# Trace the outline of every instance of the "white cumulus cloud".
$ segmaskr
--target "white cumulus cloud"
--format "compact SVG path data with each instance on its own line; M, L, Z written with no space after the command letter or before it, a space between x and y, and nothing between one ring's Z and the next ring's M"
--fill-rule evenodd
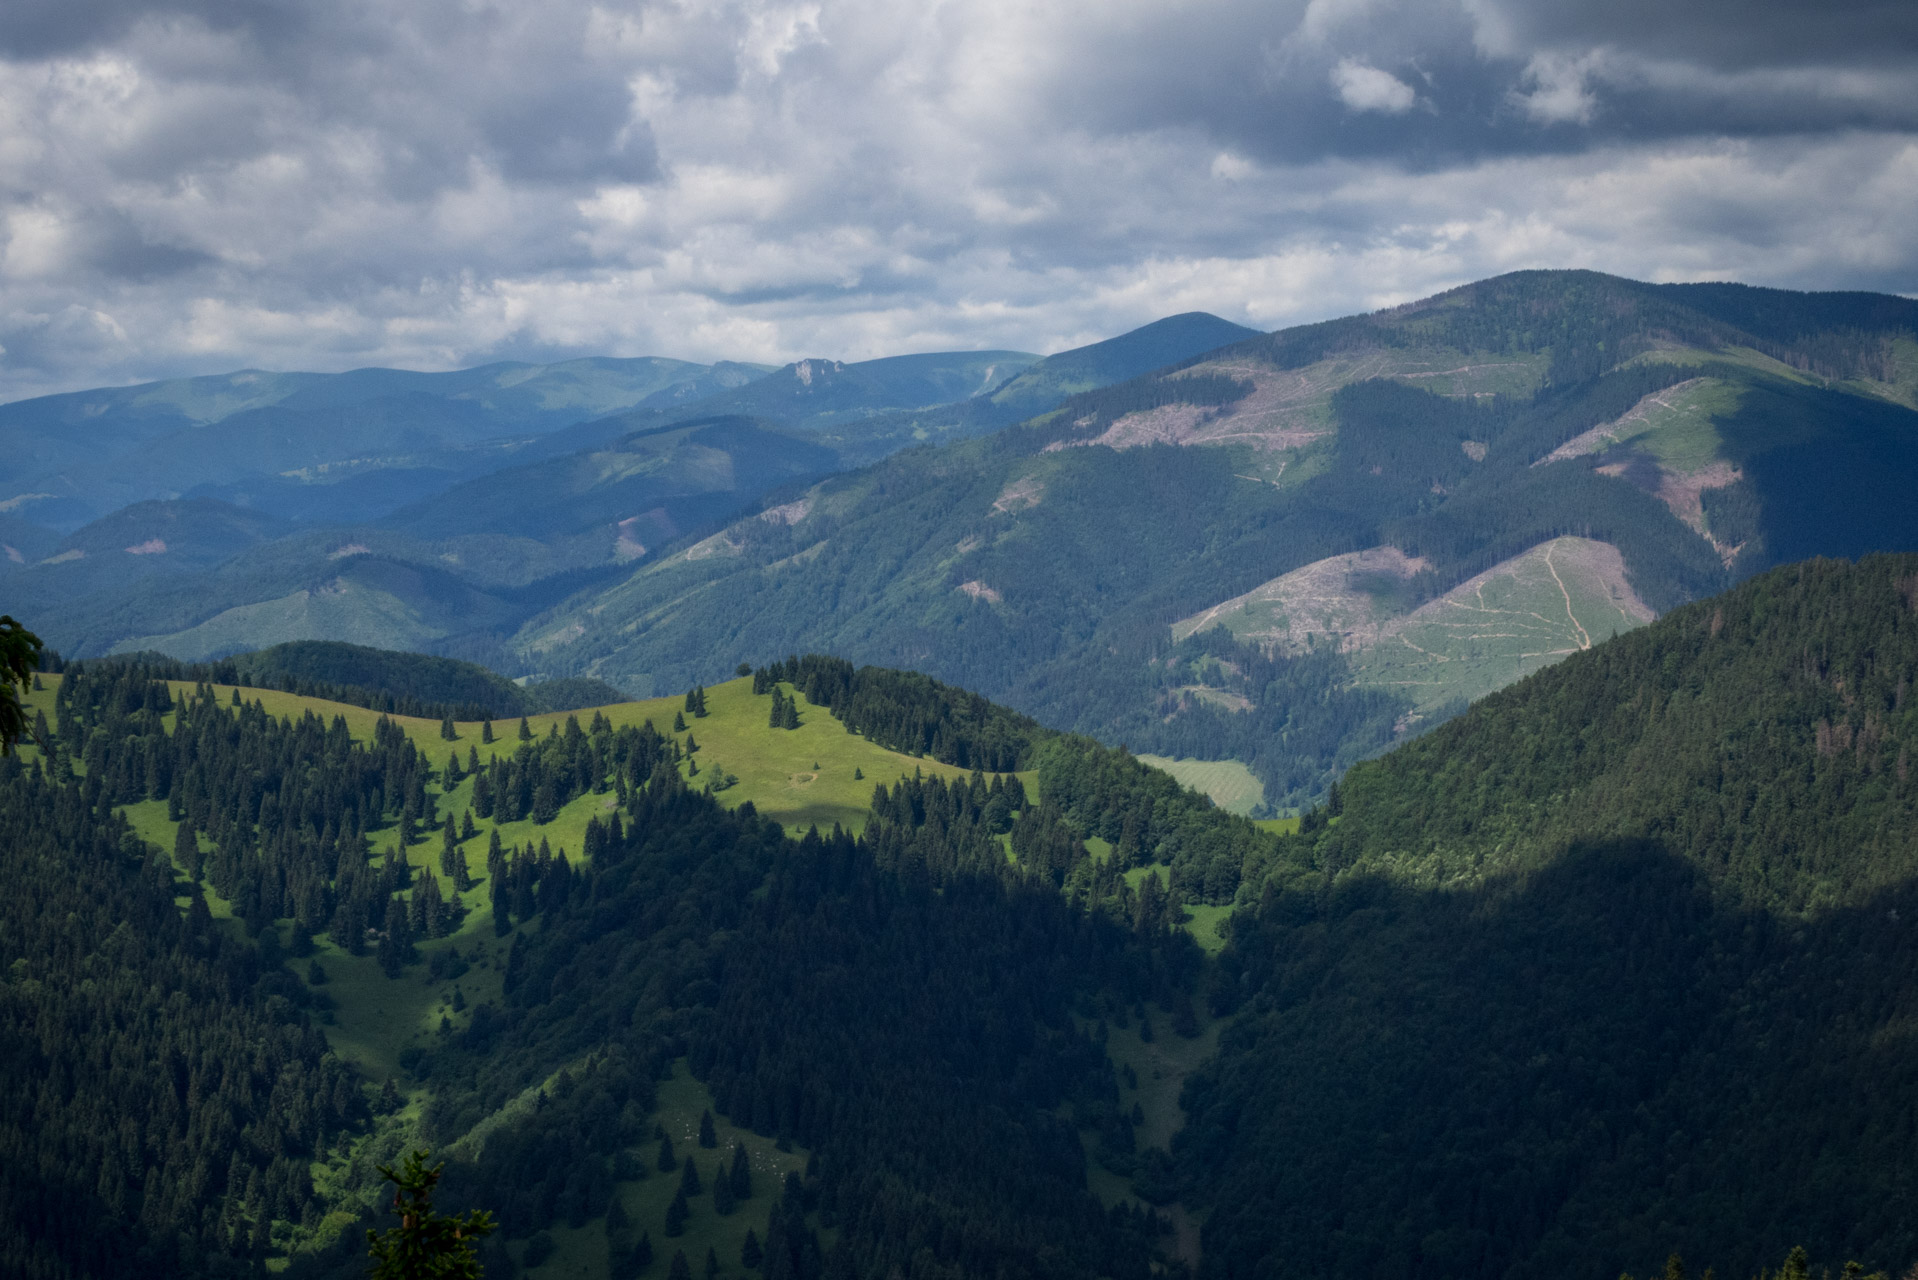
M1396 114L1408 111L1416 104L1416 94L1412 87L1388 72L1349 57L1340 60L1331 70L1330 79L1342 102L1353 111L1369 111Z

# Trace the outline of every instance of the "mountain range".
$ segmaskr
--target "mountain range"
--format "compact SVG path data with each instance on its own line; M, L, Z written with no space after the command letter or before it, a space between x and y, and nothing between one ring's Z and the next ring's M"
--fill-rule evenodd
M155 650L194 661L298 639L337 639L472 658L521 678L595 677L639 697L688 686L769 654L814 650L933 673L1056 724L1134 747L1249 812L1288 812L1313 803L1340 772L1526 674L1774 564L1807 557L1917 547L1918 303L1877 294L1801 294L1731 285L1648 285L1587 272L1519 272L1381 312L1263 335L1199 313L1045 358L1005 350L759 367L605 360L436 374L244 375L43 399L0 408L23 447L6 480L0 589L69 655Z

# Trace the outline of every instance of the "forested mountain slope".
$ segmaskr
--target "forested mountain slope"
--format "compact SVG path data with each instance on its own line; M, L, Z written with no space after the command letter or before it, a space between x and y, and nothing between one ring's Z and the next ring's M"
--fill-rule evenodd
M449 1156L445 1201L499 1213L487 1274L663 1275L712 1249L718 1274L820 1280L891 1274L1138 1278L1181 1244L1157 1205L1202 1218L1204 1275L1612 1275L1655 1267L1672 1249L1731 1276L1774 1265L1794 1245L1896 1271L1918 1253L1905 1207L1918 1080L1900 1046L1918 982L1910 677L1918 668L1918 555L1784 567L1537 674L1347 778L1334 803L1285 836L1219 811L1122 751L1058 732L929 677L807 655L671 699L496 724L397 719L281 693L158 681L137 662L79 664L30 696L43 743L0 760L0 861L22 886L0 941L0 1010L21 1029L8 1077L46 1081L0 1110L0 1144L16 1152L57 1131L62 1164L0 1163L10 1256L30 1275L249 1274L283 1256L293 1277L350 1275L381 1194L373 1166L422 1141ZM812 794L865 787L852 831L802 833ZM1215 1042L1176 1110L1148 1072ZM1181 927L1184 901L1225 926L1229 946L1210 960ZM359 658L355 672L432 681L455 673ZM80 1164L91 1180L39 1182L19 1171ZM186 1116L223 1114L247 1124L182 1126ZM185 1002L141 994L186 983ZM166 1165L129 1154L161 1142Z
M1079 389L1131 376L1251 333L1213 317L1192 313L1044 360L1016 352L933 353L853 363L809 359L774 372L748 365L588 360L547 367L504 365L443 375L371 370L341 376L241 374L0 406L0 425L22 441L21 492L0 491L0 571L13 606L70 655L155 648L192 661L290 640L319 638L433 650L525 670L505 641L526 618L755 508L765 494L884 456L921 438L990 431ZM67 529L130 495L147 497L72 530L65 539L39 517ZM84 489L91 507L60 497Z
M1192 1119L1177 1147L1188 1193L1207 1205L1206 1274L1253 1276L1279 1256L1298 1274L1611 1276L1675 1250L1748 1275L1800 1241L1820 1253L1891 1265L1918 1253L1908 1208L1913 1173L1909 1128L1918 1082L1905 1042L1918 987L1918 782L1910 768L1918 737L1918 556L1785 566L1533 676L1419 740L1348 773L1334 813L1316 812L1245 885L1226 958L1245 1011L1185 1095Z
M360 1218L382 1203L374 1164L419 1141L450 1153L449 1198L494 1207L506 1233L488 1252L489 1274L510 1275L553 1249L591 1274L665 1268L669 1249L761 1251L766 1272L806 1280L935 1265L945 1274L1144 1277L1166 1228L1131 1201L1107 1206L1087 1191L1082 1131L1132 1139L1116 1076L1088 1017L1149 999L1189 1007L1202 959L1158 894L1142 915L1115 867L1087 882L1088 851L1060 808L1035 806L1018 779L891 752L884 743L1029 770L1038 726L920 677L809 659L670 703L511 726L398 721L345 707L324 720L299 696L157 682L136 662L71 667L36 695L38 747L0 760L0 819L21 829L0 854L18 884L85 872L81 892L128 897L117 932L52 888L16 896L17 925L0 938L0 1009L37 1036L19 1044L8 1078L50 1081L0 1113L0 1142L21 1153L37 1131L61 1136L55 1165L89 1172L42 1185L16 1160L0 1176L9 1247L27 1275L116 1275L137 1264L189 1274L256 1274L261 1259L291 1255L296 1274L356 1274ZM766 794L755 758L787 740L850 776L864 762L865 831L792 839L735 791L719 749ZM107 1074L92 1054L133 1006L149 1010L126 1063ZM179 1009L141 995L168 981L188 984ZM225 1042L238 1034L261 1046L239 1073ZM164 1166L141 1163L147 1136L178 1148ZM777 786L826 790L817 764ZM1208 809L1190 796L1180 802L1202 829Z
M1785 558L1918 547L1918 508L1901 497L1918 485L1918 304L1877 295L1803 295L1730 286L1654 286L1581 272L1528 272L1484 282L1401 308L1246 340L1138 380L1073 397L1058 410L983 440L907 453L815 488L527 624L515 642L523 661L549 673L590 673L637 692L680 686L750 654L812 648L930 671L1058 724L1168 755L1234 756L1252 765L1274 807L1307 802L1347 765L1529 671Z
M839 449L850 465L869 463L917 442L944 443L985 434L1052 410L1069 396L1120 383L1260 334L1202 311L1167 317L1116 337L1047 356L979 394L929 409L892 412L823 428L820 435Z
M48 640L71 654L154 649L195 661L283 641L348 638L384 647L461 649L474 636L482 656L495 656L495 637L529 614L693 531L709 528L752 506L766 489L827 474L837 467L836 455L821 445L746 418L716 418L633 432L589 451L501 469L394 512L374 526L318 529L293 526L211 499L137 504L78 530L41 563L17 566L6 579L12 607L41 620Z

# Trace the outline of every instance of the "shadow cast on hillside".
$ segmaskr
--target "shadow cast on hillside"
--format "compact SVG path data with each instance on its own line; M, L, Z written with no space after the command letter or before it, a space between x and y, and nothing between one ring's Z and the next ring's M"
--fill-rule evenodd
M1204 1239L1208 1275L1249 1277L1278 1257L1297 1275L1607 1277L1656 1267L1671 1249L1727 1274L1753 1274L1802 1242L1820 1259L1901 1268L1918 1250L1907 1207L1914 1174L1912 1118L1917 1111L1918 884L1905 883L1858 906L1804 921L1751 911L1719 901L1696 869L1652 841L1578 844L1545 869L1471 893L1412 892L1379 879L1349 879L1319 902L1283 898L1236 931L1249 1000L1216 1059L1187 1086L1188 1125L1177 1144L1184 1173L1210 1214Z

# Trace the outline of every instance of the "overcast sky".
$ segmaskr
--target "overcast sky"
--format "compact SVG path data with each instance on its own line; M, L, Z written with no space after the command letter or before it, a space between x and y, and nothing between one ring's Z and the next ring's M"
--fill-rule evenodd
M605 354L769 361L989 346L1055 351L1191 308L1267 329L1390 304L1517 267L1587 267L1654 280L1732 279L1790 287L1918 291L1918 4L1900 0L1185 0L1014 0L491 4L462 0L6 0L0 18L0 397L235 368L457 367L486 361Z

